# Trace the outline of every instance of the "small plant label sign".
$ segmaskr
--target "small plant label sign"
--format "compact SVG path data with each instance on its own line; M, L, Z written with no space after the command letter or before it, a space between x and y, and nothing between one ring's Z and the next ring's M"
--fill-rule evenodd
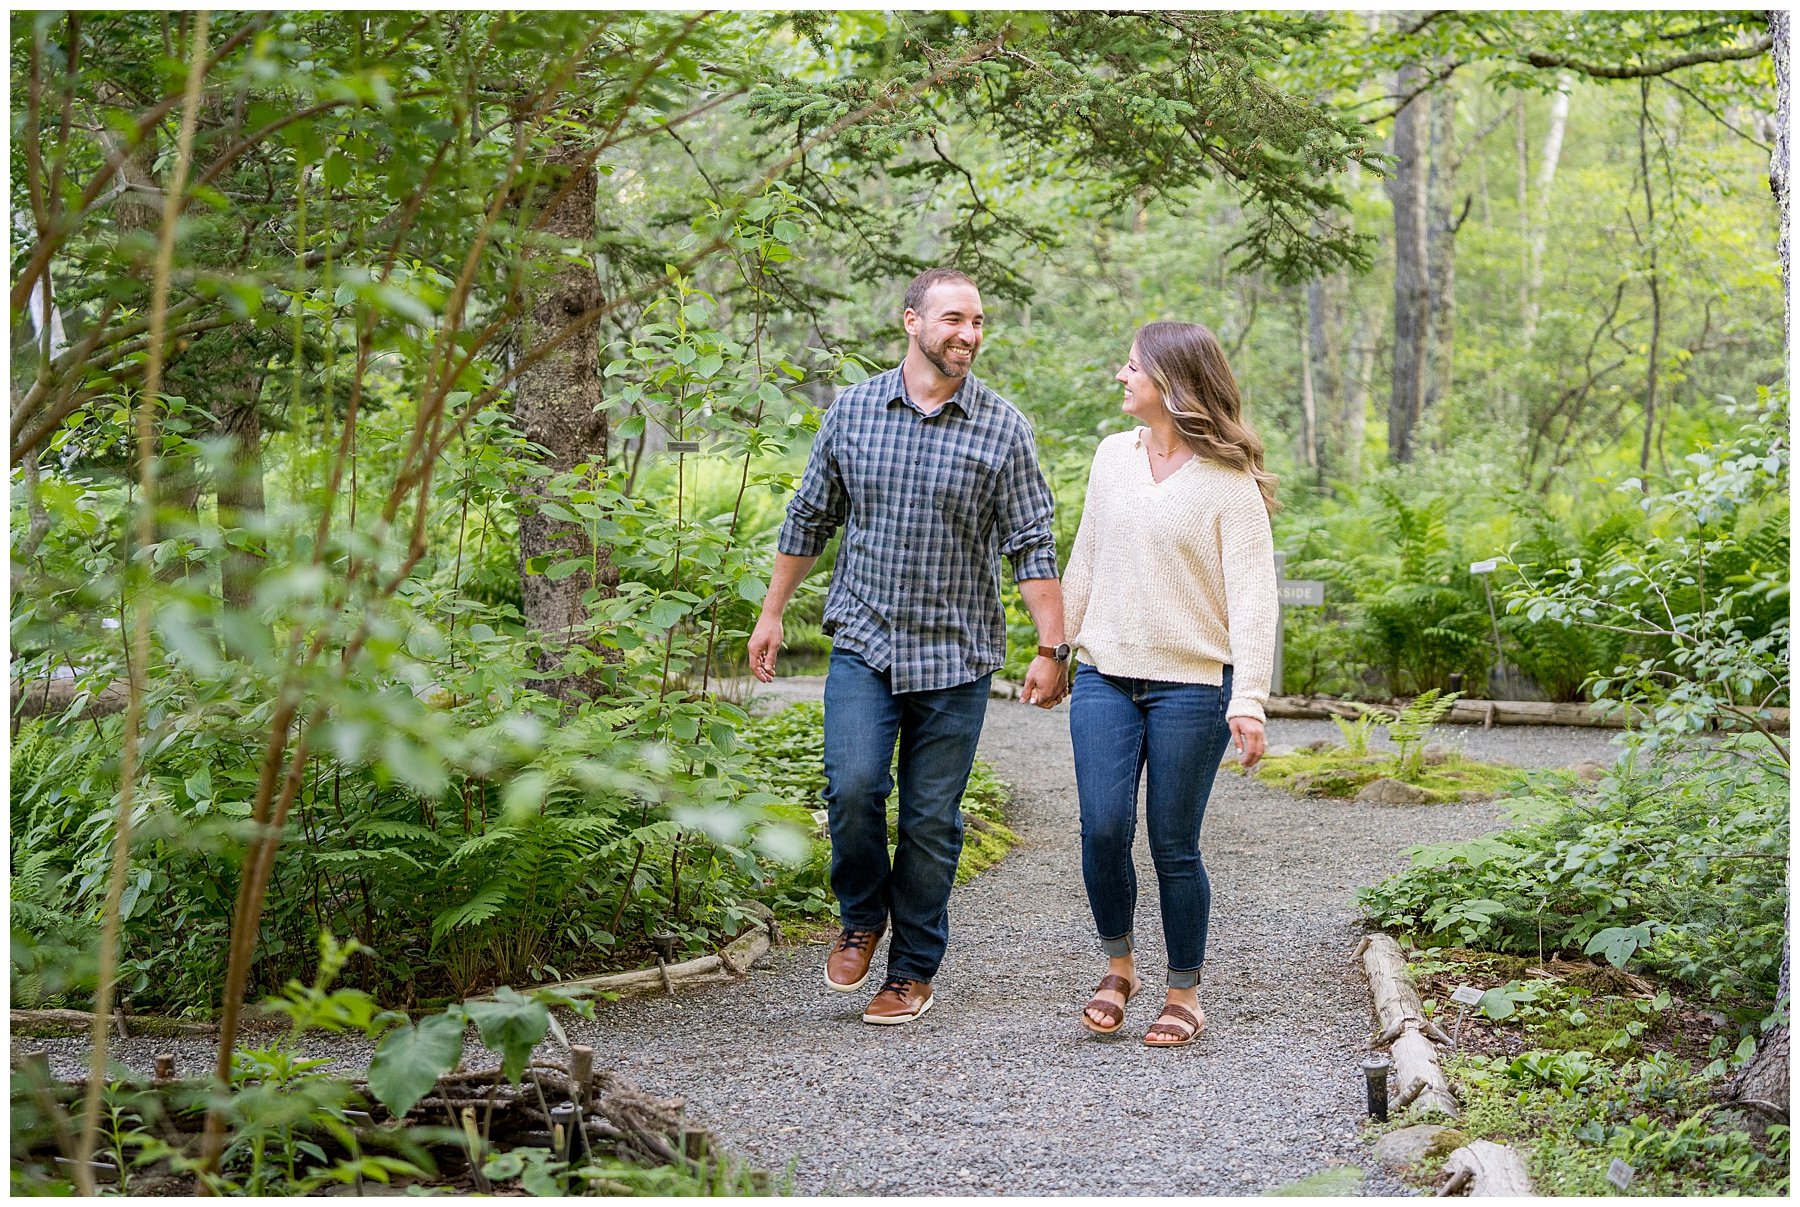
M1628 1188L1635 1176L1635 1169L1620 1158L1614 1157L1610 1164L1607 1176L1609 1182L1622 1191Z
M1465 986L1458 987L1451 995L1451 1000L1465 1006L1476 1006L1482 1001L1483 991L1472 986Z

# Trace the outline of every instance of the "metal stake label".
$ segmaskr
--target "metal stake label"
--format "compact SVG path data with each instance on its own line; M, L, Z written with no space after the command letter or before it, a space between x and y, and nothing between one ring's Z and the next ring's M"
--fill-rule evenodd
M1620 1158L1614 1157L1610 1164L1607 1175L1608 1181L1620 1190L1626 1190L1635 1178L1635 1169Z
M1451 1000L1466 1006L1472 1006L1479 1005L1483 996L1483 991L1472 986L1460 986L1451 995Z

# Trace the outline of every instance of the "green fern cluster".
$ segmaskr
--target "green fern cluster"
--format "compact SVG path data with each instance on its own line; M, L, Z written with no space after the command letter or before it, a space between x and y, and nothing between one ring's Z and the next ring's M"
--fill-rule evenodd
M1423 747L1430 730L1446 716L1461 692L1442 694L1433 689L1422 693L1404 708L1387 726L1388 737L1398 749L1395 761L1395 777L1408 781L1416 779L1423 771Z
M1330 718L1338 730L1346 753L1355 757L1368 755L1369 742L1374 730L1386 720L1386 714L1377 709L1366 709L1353 720L1334 715Z

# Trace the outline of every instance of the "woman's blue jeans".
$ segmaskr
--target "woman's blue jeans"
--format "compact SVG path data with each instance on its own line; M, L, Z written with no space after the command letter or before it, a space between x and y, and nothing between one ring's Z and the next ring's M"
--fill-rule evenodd
M852 652L832 652L824 697L824 766L832 852L830 877L844 928L880 931L892 920L887 975L929 982L942 962L948 939L948 903L963 842L962 803L986 709L991 675L947 689L894 694L888 676ZM895 785L889 770L898 741L898 838L890 859L885 802Z
M1227 666L1219 687L1109 676L1084 663L1075 677L1070 720L1080 812L1083 877L1104 953L1115 957L1130 953L1138 884L1132 854L1136 828L1139 778L1143 775L1146 788L1145 817L1158 886L1171 989L1197 986L1204 959L1210 908L1210 886L1198 844L1202 821L1214 778L1230 737L1226 713L1233 675Z

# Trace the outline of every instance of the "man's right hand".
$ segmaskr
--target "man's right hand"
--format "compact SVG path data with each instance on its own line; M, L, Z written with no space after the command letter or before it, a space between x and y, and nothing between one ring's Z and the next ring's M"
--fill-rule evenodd
M780 616L764 612L760 615L747 647L748 658L751 671L759 681L766 683L773 681L777 655L783 639L783 628Z

